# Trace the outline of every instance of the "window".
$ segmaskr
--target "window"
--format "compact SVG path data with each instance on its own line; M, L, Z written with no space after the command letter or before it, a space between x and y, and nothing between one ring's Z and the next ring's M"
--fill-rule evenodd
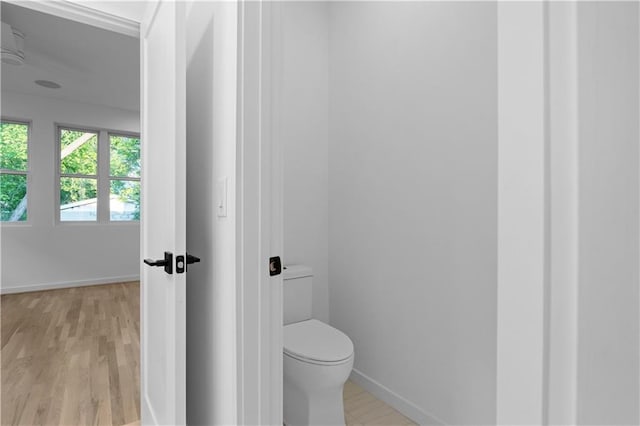
M22 122L2 120L0 124L1 139L0 144L0 214L2 222L23 222L27 220L28 149L29 131L29 124Z
M97 221L98 185L98 133L89 131L59 128L60 152L60 221Z
M140 217L140 137L103 131L58 127L59 149L59 218L60 222L77 221L101 222L114 221L138 221Z
M140 142L138 137L134 137L122 135L109 134L110 150L110 220L114 221L131 220L140 220Z

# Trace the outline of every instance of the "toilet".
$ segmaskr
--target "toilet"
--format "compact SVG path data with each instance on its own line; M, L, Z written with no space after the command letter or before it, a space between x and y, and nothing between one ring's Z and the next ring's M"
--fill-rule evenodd
M354 361L354 350L353 343L346 334L327 324L312 318L312 280L313 276L311 268L300 265L287 266L283 273L283 299L284 320L283 365L284 374L283 389L283 410L284 424L288 426L317 425L344 425L343 387L351 372Z

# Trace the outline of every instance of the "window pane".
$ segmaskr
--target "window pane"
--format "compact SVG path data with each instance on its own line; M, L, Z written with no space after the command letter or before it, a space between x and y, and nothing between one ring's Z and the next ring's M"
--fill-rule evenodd
M61 169L61 173L92 175L97 175L97 134L92 132L88 132L64 129L60 129Z
M0 168L19 171L27 171L27 151L28 129L28 125L24 124L7 122L2 122L0 128L1 139L0 144Z
M110 135L110 175L113 177L140 177L140 142L138 138L124 136Z
M1 221L25 221L27 218L26 203L27 175L0 174L0 195L1 217Z
M113 221L128 221L140 219L140 181L111 180L110 201L110 219Z
M62 177L60 181L60 221L97 221L97 179L76 178Z

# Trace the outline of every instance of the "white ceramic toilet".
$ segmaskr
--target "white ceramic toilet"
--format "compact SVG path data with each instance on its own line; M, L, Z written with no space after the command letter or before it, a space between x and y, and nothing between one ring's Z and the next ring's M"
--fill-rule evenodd
M354 360L354 350L352 341L342 332L326 324L311 317L312 307L312 268L299 265L287 266L283 273L284 285L283 291L284 331L283 367L284 371L283 395L284 401L283 414L285 426L317 425L344 425L343 387L351 372Z

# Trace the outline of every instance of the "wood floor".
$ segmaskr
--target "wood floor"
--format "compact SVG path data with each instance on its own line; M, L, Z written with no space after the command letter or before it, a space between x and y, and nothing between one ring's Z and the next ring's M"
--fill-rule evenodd
M347 426L372 425L398 426L413 425L417 424L406 417L356 384L349 380L346 383L344 389L344 399L345 417Z
M140 413L139 404L139 282L124 283L7 295L1 296L1 425L92 425L139 426ZM347 381L344 391L346 425L415 425L410 420L354 383Z
M125 425L140 419L139 398L139 283L125 283L7 295L1 296L1 425Z

